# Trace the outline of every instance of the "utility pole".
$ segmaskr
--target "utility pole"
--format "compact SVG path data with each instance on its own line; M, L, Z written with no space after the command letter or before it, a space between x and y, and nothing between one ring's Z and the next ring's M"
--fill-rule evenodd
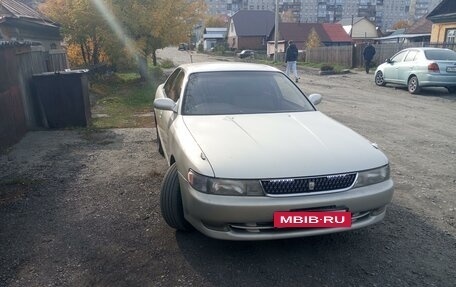
M273 59L275 63L277 61L278 45L278 38L279 20L279 9L278 0L275 0L275 17L274 36L274 54Z
M351 22L350 37L352 37L353 31L354 19L354 15L352 15Z

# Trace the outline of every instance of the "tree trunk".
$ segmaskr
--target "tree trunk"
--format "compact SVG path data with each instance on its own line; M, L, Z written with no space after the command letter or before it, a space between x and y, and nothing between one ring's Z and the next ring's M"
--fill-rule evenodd
M94 34L93 38L92 36L93 52L93 64L95 65L99 64L100 61L99 60L100 51L98 43L98 39L95 33Z
M156 53L156 49L153 49L152 53L153 65L153 66L157 66L157 60Z
M149 77L148 73L147 54L143 55L138 55L138 60L139 72L141 79L141 81L148 81Z
M80 47L82 56L85 64L86 64L87 66L88 62L85 49L84 48L84 44L82 43L80 43Z
M99 43L95 42L92 44L94 45L93 52L93 64L95 65L99 64L99 53L100 55L99 51L98 44Z

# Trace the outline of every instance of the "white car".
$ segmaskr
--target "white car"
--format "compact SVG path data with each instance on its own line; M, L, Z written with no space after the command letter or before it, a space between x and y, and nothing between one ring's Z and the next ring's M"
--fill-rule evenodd
M209 237L231 240L259 240L298 237L331 233L361 228L382 220L393 195L393 182L390 176L388 159L377 146L355 132L316 110L315 106L323 98L317 94L306 97L296 85L282 72L270 66L244 63L200 63L183 65L177 68L157 90L154 103L159 149L169 163L169 168L163 180L160 203L163 217L169 226L179 230L187 230L195 228ZM350 227L277 228L274 216L277 212L300 215L305 211L315 215L319 212L345 212L351 215Z

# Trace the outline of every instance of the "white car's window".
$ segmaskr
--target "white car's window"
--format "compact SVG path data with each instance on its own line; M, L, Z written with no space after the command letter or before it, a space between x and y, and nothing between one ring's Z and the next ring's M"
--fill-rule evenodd
M166 81L164 86L164 90L167 97L171 99L175 102L180 98L180 96L182 88L182 83L185 76L185 72L180 69L176 69L169 77Z
M394 62L402 62L403 59L408 51L403 51L399 53L392 57L391 60Z
M429 60L452 60L452 61L456 60L456 52L449 50L426 50L425 53L426 58Z
M291 112L314 111L314 108L300 90L283 74L279 72L245 71L224 71L222 72L216 72L194 73L189 76L183 100L183 104L182 113L186 115L212 115L266 113Z

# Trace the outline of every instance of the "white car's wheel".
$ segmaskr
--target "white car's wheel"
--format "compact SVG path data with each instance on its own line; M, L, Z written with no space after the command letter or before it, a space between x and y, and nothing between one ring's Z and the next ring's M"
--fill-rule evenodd
M385 86L386 84L386 82L384 80L383 73L380 71L378 71L375 75L375 84L379 86Z
M408 91L412 94L416 94L420 92L421 88L419 84L418 78L416 76L412 76L408 81Z
M182 201L178 177L178 173L176 164L174 162L169 168L164 177L161 188L160 198L160 202L161 212L163 217L168 225L173 228L179 230L187 231L192 229L191 225L186 221L184 217Z

